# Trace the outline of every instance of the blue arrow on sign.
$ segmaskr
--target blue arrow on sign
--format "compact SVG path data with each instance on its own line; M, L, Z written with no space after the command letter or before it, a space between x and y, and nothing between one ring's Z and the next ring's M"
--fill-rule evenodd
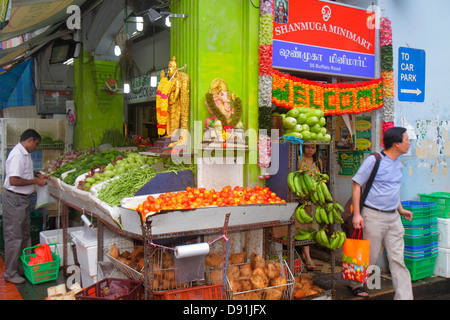
M424 102L425 96L425 72L426 54L424 50L401 47L399 48L398 81L398 97L399 101Z

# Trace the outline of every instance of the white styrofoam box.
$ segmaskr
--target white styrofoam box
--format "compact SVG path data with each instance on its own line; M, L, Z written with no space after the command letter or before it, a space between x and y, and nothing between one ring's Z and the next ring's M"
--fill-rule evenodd
M81 269L80 274L81 272L81 286L84 288L86 288L96 283L98 278L97 275L92 276L90 275L89 274L88 270Z
M59 256L61 257L61 261L60 266L63 266L64 262L63 238L62 229L56 229L52 230L40 231L40 244L57 244L57 248ZM67 242L67 251L68 255L67 260L68 265L74 265L74 255L72 247L72 242L69 236ZM74 227L66 229L68 236L72 232L83 230L83 227Z
M438 247L438 255L436 261L434 272L434 274L442 277L449 278L450 278L450 249L441 247Z
M86 270L89 276L96 276L98 271L97 264L97 254L98 246L96 234L97 234L97 230L95 227L92 231L92 235L89 236L85 234L84 230L72 232L71 234L75 244L76 244L76 248L78 261L82 270ZM114 242L119 250L133 248L133 240L116 234L105 227L103 237L103 243L104 249L110 248Z
M446 248L450 248L450 239L449 235L450 233L450 219L446 218L438 218L438 246L441 247Z
M197 183L198 187L202 187L209 189L221 190L222 187L227 185L234 186L243 186L243 171L245 159L241 156L231 157L210 157L204 156L199 158L198 157L197 170Z

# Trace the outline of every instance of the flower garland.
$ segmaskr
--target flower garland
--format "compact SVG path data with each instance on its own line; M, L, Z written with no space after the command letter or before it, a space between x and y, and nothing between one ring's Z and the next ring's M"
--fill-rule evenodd
M172 82L165 76L161 76L161 79L158 85L157 91L156 104L157 125L158 135L163 136L166 132L167 127L168 109L168 99L170 91L172 86Z
M260 17L259 40L259 75L258 96L259 114L258 121L260 130L267 130L267 134L259 134L258 149L258 164L261 169L260 179L265 179L269 177L266 173L266 169L270 166L271 160L271 140L270 136L271 124L272 96L272 81L273 35L273 0L260 0Z
M239 121L242 114L242 105L241 100L237 97L234 101L233 99L234 108L233 113L229 120L228 121L226 117L217 106L215 102L214 103L214 98L212 93L207 93L205 96L205 100L214 117L221 121L221 122L224 127L227 126L231 126L233 129L237 125Z
M273 82L272 101L275 105L290 109L297 107L303 107L323 110L326 115L331 115L356 114L371 111L383 107L383 85L382 78L370 81L357 83L347 83L329 84L297 78L274 70L273 75Z
M383 89L385 105L383 109L383 128L386 127L392 123L393 125L394 115L394 83L393 60L392 31L391 25L391 21L386 17L382 17L380 21L380 54L381 70L383 81Z

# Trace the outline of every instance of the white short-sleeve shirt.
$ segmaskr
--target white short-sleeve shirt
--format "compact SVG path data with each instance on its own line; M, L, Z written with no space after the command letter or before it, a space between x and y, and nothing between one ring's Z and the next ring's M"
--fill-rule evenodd
M18 143L11 151L6 161L5 171L5 175L4 188L17 193L25 194L30 195L34 190L34 185L22 186L14 186L10 184L9 178L16 176L25 179L29 180L34 179L33 162L30 153L25 149L21 143Z

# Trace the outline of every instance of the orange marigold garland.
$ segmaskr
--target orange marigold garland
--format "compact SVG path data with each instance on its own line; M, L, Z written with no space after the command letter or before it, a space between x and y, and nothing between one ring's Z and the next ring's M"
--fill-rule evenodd
M371 111L383 107L383 82L381 78L370 81L355 83L346 83L330 84L307 80L284 74L274 70L273 73L272 101L275 105L290 109L300 107L323 110L325 115L346 114L356 114Z
M160 82L159 82L157 90L156 105L157 125L158 135L162 136L166 133L168 113L168 99L172 84L170 80L162 73Z

